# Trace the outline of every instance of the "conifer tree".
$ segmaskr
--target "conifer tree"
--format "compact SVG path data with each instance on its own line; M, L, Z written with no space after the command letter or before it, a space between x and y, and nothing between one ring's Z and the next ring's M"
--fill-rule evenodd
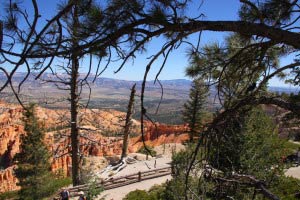
M15 159L17 163L17 167L15 171L16 176L19 181L18 185L21 186L21 190L19 192L20 199L41 199L48 194L47 190L47 186L50 178L50 171L49 154L47 149L43 141L44 134L36 116L35 111L35 107L33 103L24 111L24 115L23 119L24 123L24 128L27 134L22 135L21 139L20 152L16 154Z
M183 118L184 122L188 124L189 128L190 141L192 142L194 137L198 134L201 128L201 123L203 116L203 115L205 108L205 104L208 92L208 90L204 83L204 82L199 79L195 79L192 84L192 86L190 90L189 99L184 105Z

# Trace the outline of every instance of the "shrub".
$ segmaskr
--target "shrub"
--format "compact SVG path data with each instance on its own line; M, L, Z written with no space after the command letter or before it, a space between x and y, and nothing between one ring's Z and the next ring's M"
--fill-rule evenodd
M8 191L10 192L5 192L1 194L0 195L0 200L11 199L18 199L19 198L18 193L17 191Z
M127 194L123 200L165 200L165 188L166 190L165 184L161 185L154 185L153 188L152 186L148 192L144 190L136 190L131 192Z
M123 200L150 200L150 198L148 194L145 190L137 190L133 191L127 194Z
M270 189L275 194L281 199L288 200L299 199L294 195L299 194L300 194L300 190L299 183L300 185L300 180L296 179L297 178L288 177L280 176L277 181L273 183Z
M150 153L146 150L149 149L148 150L150 151L151 156L153 156L153 157L157 155L157 153L154 149L153 147L148 146L147 145L147 149L145 147L144 146L142 147L138 150L138 153L146 154L146 155Z

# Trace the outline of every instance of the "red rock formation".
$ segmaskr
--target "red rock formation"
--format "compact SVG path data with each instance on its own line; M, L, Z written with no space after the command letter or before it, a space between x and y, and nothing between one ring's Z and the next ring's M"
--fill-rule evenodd
M153 125L152 123L146 122L145 127L146 125L145 132L145 136L144 138L147 145L152 146L157 146L168 143L181 143L186 141L190 138L189 137L187 133L188 128L187 126L179 125L171 125L161 124ZM143 146L142 137L143 136L138 136L140 137L132 138L131 141L131 151L136 151Z
M20 188L16 185L17 181L17 180L13 174L13 170L15 167L16 166L12 166L10 167L0 171L0 192L12 191L13 190L17 190Z
M125 113L111 110L107 111L97 110L96 109L90 110L81 110L82 125L80 144L81 151L84 156L92 155L93 156L109 156L121 154L122 144L122 137L105 137L101 135L102 131L117 133L122 131L122 126L124 122ZM9 167L0 172L0 192L19 189L16 185L17 181L13 174L13 165L12 160L15 154L19 151L20 141L20 137L24 132L24 128L22 124L22 108L18 106L5 104L0 102L0 156L5 159L6 165ZM46 133L45 142L53 156L51 162L52 172L63 172L64 175L71 175L71 158L69 152L71 152L69 134L70 136L70 130L66 128L59 131L54 131ZM178 143L189 139L186 135L181 133L186 132L186 127L182 126L171 126L160 124L156 126L147 122L145 124L145 138L148 145L154 146L166 143ZM41 122L46 128L61 127L66 126L69 118L69 112L65 110L51 110L38 107L37 114ZM135 138L131 138L129 142L129 153L136 152L142 145L141 136ZM139 133L139 122L134 121L134 125L132 132Z

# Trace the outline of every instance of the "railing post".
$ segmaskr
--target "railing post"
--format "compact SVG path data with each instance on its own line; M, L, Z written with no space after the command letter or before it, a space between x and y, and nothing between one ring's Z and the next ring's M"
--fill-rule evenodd
M141 172L139 170L138 175L138 181L141 182Z

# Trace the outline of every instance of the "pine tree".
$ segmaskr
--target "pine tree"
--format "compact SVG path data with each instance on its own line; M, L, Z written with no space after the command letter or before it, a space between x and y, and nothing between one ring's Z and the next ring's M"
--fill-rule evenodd
M205 85L204 82L199 79L195 79L192 84L192 86L190 90L189 99L184 105L183 117L183 121L188 124L189 128L190 141L192 142L195 135L196 137L197 133L199 133L200 130L202 125L201 120L202 122L204 112L205 110L205 104L207 97L208 93L208 89Z
M19 192L20 199L41 199L48 194L47 190L47 186L50 178L50 171L49 154L47 148L43 142L44 134L36 116L35 111L35 107L32 103L24 112L24 117L23 118L26 134L21 137L20 151L15 157L18 166L15 171L16 176L19 180L18 186L21 186L21 190Z

